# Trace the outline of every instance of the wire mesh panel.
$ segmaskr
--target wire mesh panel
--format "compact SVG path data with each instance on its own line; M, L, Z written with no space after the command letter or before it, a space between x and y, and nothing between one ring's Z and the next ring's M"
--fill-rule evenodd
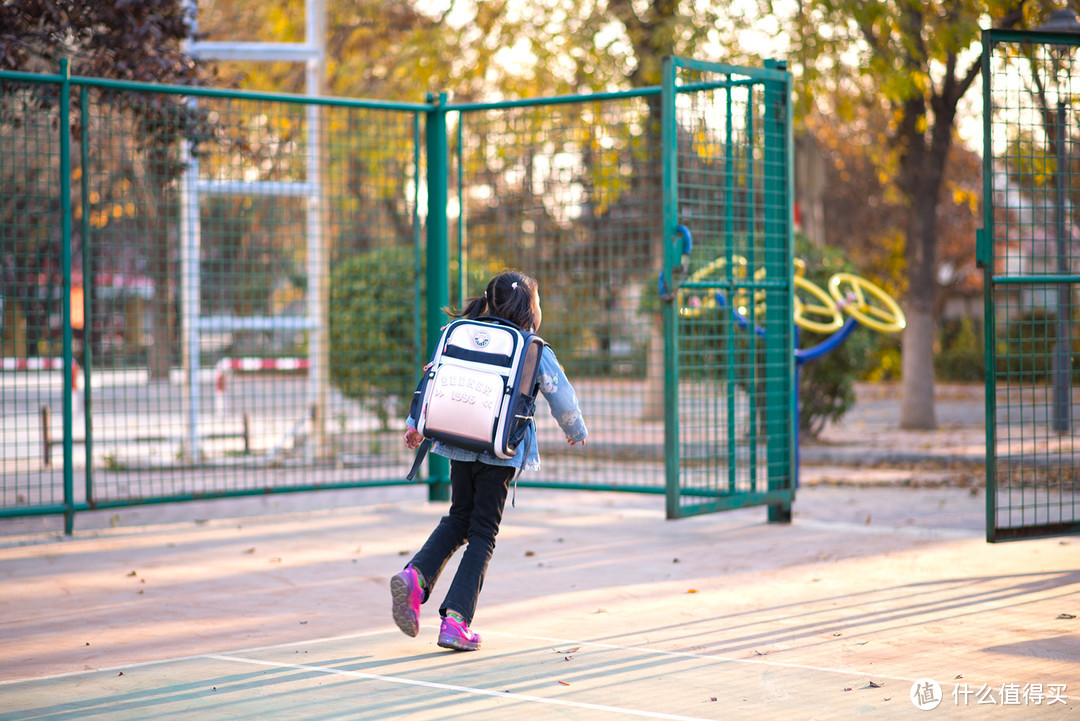
M0 364L0 398L3 420L0 435L0 512L29 513L56 509L64 502L63 403L65 380L62 340L63 306L60 135L60 95L58 82L24 82L2 79L0 83Z
M600 488L662 493L664 481L663 345L656 282L662 251L658 121L653 114L657 93L651 95L619 94L574 100L459 107L455 146L457 187L451 194L460 210L456 231L465 296L481 295L488 278L505 267L518 269L538 279L544 314L540 335L549 342L575 388L590 433L587 445L569 448L542 401L536 415L543 468L539 473L524 473L520 485Z
M1079 366L1080 337L1074 310L1080 278L1080 235L1075 208L1080 195L1076 100L1080 95L1080 39L1067 35L994 31L985 35L984 78L984 233L979 253L986 277L988 356L994 358L987 376L988 420L988 475L987 534L989 541L1080 532L1080 460L1077 425L1080 421Z
M789 511L792 498L793 389L793 351L791 293L792 258L787 153L788 124L785 73L756 79L742 70L693 63L676 69L672 134L677 150L674 157L674 214L685 254L685 269L672 268L672 276L683 273L673 300L675 360L678 383L672 388L678 409L678 481L669 497L669 515L680 515L748 505L772 504Z
M670 515L781 500L786 492L791 356L790 309L785 101L748 77L700 67L680 80L676 133L662 133L673 88L482 105L406 104L332 100L0 72L0 214L4 430L1 514L73 512L146 502L403 482L413 457L400 441L401 427L436 319L446 269L456 280L450 303L481 293L488 279L503 268L516 267L538 278L546 314L542 329L575 386L591 433L587 447L567 448L554 418L537 414L545 467L526 484L671 494L672 484L696 505L669 505ZM704 312L679 314L695 297L668 295L657 278L671 273L669 231L679 221L699 236L685 289L703 295ZM450 238L441 231L446 196Z
M93 86L88 94L85 116L88 167L81 261L90 280L87 347L94 434L85 462L93 477L91 505L402 482L410 460L398 437L402 405L411 395L418 334L416 195L418 133L415 112L220 93L189 96Z

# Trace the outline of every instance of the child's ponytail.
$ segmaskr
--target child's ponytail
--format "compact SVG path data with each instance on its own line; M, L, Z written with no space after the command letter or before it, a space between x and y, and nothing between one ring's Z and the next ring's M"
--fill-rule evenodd
M482 316L495 316L511 322L525 330L533 330L538 324L534 312L533 300L536 294L537 284L534 279L518 271L505 271L491 279L483 295L467 299L464 309L457 311L447 307L444 311L452 318L476 318Z

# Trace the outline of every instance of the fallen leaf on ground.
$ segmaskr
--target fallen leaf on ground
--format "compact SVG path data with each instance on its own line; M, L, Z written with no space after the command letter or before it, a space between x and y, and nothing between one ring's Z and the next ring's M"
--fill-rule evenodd
M561 654L571 654L575 653L580 650L580 646L572 647L562 649L552 649L554 653Z
M559 680L558 683L565 686L569 686L570 684L567 682Z
M1066 613L1062 613L1056 618L1061 619L1075 619L1077 615Z
M868 684L868 688L880 688L884 686L884 684L882 683L878 683L871 680Z

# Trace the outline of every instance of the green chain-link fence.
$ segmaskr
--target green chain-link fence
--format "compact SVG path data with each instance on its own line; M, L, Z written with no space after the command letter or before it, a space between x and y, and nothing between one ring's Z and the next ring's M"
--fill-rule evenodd
M1080 37L1055 33L988 31L984 34L984 225L977 253L985 271L988 369L987 376L987 539L1002 540L1080 531L1080 447L1077 442L1080 335L1074 309L1080 274L1080 236L1075 209L1080 197L1080 158L1077 154L1076 82L1080 75Z

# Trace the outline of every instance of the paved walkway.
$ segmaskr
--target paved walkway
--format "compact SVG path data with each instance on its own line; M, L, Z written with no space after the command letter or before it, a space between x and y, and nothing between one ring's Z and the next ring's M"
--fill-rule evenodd
M977 483L921 473L979 473L973 464L939 463L913 469L873 460L869 450L891 443L868 431L862 468L824 458L806 464L792 524L769 525L761 508L666 522L660 497L519 489L516 507L508 509L474 626L486 637L482 651L462 655L436 647L437 615L426 606L419 638L404 637L390 621L388 579L434 527L445 505L428 503L420 487L331 492L127 509L119 514L85 514L73 539L60 539L25 520L0 525L0 719L288 718L321 719L689 718L696 719L922 719L915 702L938 705L926 719L1080 719L1080 537L990 545L983 540L983 495ZM874 431L873 406L866 402L846 422ZM828 453L839 449L852 435L834 427L822 436Z

